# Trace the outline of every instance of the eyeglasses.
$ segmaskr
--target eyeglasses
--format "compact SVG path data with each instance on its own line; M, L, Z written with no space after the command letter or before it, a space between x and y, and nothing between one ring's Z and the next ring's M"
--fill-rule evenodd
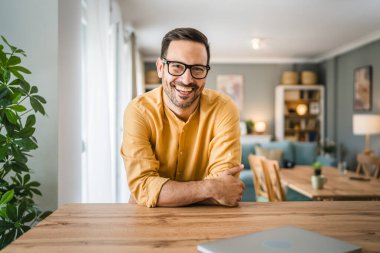
M163 63L168 65L168 73L171 75L176 76L180 76L184 74L187 69L190 69L191 76L195 79L203 79L207 76L209 69L210 71L210 66L208 65L199 65L197 64L193 65L189 65L179 62L173 61L169 61L163 57L162 61Z

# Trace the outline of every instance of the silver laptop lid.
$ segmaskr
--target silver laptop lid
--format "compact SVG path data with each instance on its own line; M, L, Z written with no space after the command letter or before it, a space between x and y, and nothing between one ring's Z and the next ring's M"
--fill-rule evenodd
M292 226L287 226L231 238L224 239L206 243L199 244L197 247L198 250L205 253L226 253L230 252L253 253L255 252L262 253L272 252L281 253L360 253L362 249L358 246L313 232Z

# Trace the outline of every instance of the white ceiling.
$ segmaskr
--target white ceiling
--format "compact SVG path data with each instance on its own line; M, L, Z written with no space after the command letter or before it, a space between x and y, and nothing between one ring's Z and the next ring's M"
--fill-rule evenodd
M339 54L380 38L380 0L181 0L119 0L125 24L135 31L138 45L145 59L150 60L159 56L162 37L170 30L177 27L194 27L206 34L210 41L211 53L211 62L250 62L254 63L273 62L317 62ZM253 37L265 38L263 50L257 51L253 50L250 42Z

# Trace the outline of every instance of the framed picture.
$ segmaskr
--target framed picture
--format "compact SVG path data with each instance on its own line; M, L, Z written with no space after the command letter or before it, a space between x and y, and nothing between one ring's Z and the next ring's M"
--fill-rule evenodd
M236 104L240 111L242 111L243 107L243 76L241 75L218 75L217 78L217 89L223 93L231 97L232 99Z
M310 102L309 107L309 113L313 115L318 115L320 112L320 103L318 102Z
M365 66L355 69L354 74L354 104L353 109L356 111L370 111L372 108L372 67L370 66Z

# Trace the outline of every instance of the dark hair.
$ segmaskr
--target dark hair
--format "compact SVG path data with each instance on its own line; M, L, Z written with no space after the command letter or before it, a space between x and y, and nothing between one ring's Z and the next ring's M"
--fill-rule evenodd
M182 40L186 40L191 41L198 42L204 45L206 49L207 53L207 64L209 64L210 56L210 50L208 40L207 38L204 34L197 30L193 28L176 28L176 29L169 31L163 38L161 48L161 58L165 58L167 54L167 51L171 42L171 41Z

